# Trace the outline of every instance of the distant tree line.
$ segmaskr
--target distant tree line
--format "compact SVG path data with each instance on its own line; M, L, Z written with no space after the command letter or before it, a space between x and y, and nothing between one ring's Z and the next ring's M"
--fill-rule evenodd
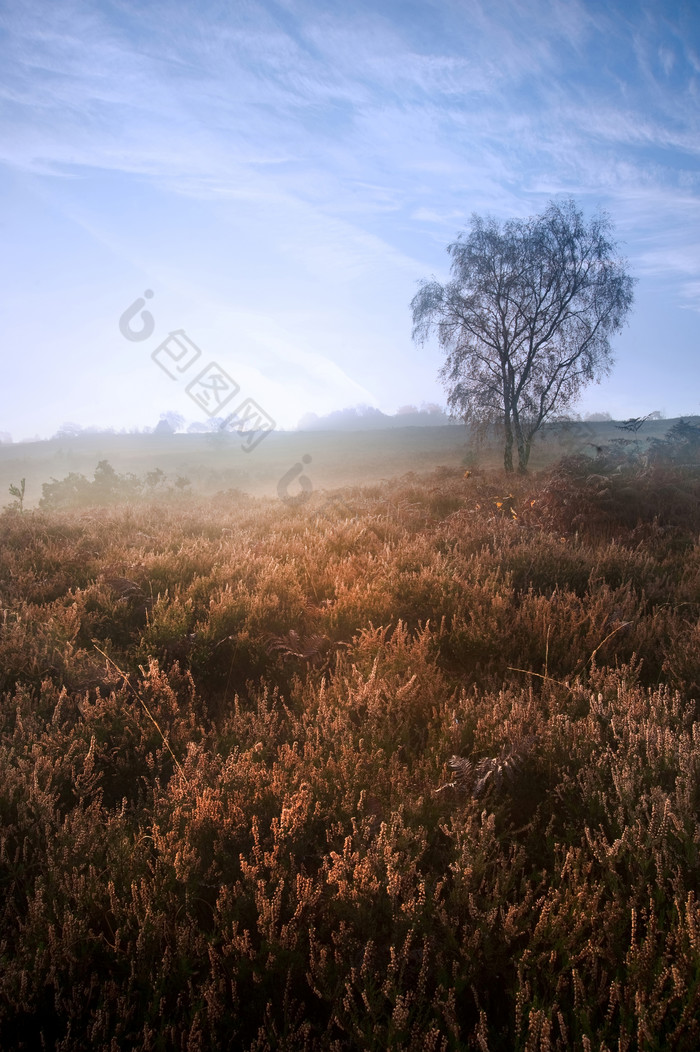
M320 416L314 413L307 413L300 419L296 430L306 431L317 430L362 430L417 426L440 426L458 423L457 419L436 403L423 403L420 409L414 405L406 405L399 408L394 415L386 414L376 408L364 405L337 410L325 415Z

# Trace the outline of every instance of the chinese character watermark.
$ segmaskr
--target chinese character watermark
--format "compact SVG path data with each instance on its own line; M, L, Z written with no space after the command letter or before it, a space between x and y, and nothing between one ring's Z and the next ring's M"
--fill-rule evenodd
M255 448L270 431L274 430L275 422L262 408L259 404L249 397L222 423L220 430L235 431L244 436L243 448L248 452Z
M152 352L151 357L170 378L177 380L178 376L171 371L171 367L175 366L175 372L182 374L201 356L202 352L185 334L183 329L172 331L164 341Z
M190 397L211 417L217 415L222 408L239 392L240 386L220 367L214 363L211 363L187 385L186 390Z
M185 386L186 394L211 418L217 417L240 391L240 386L217 362L210 362ZM240 449L250 453L276 426L276 421L248 396L226 419L219 429L237 432L244 437ZM200 348L188 337L182 328L170 332L167 337L151 354L154 361L171 379L178 380L202 355ZM151 312L145 309L146 301L154 297L153 291L148 289L131 304L119 319L119 329L124 338L132 342L139 342L149 339L155 330L155 321Z

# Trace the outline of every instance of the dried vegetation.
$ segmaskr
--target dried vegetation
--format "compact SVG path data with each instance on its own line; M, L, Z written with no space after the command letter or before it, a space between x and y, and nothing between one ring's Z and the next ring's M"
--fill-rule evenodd
M618 472L611 463L574 460L535 480L448 471L343 491L321 509L318 497L300 508L223 496L218 502L6 513L0 519L0 764L0 1046L5 1049L154 1049L571 1050L695 1050L700 1044L700 517L698 472L666 466Z

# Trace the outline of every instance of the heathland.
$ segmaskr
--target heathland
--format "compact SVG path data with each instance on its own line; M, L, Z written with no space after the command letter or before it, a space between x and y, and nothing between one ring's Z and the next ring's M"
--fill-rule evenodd
M272 482L306 453L317 489L300 505L251 495L236 481L213 481L216 499L156 477L140 488L106 448L91 490L54 486L42 507L9 508L0 517L0 1048L119 1049L597 1050L695 1050L700 1044L700 475L692 429L673 446L646 455L611 447L568 458L521 478L464 462L458 440L438 468L417 444L409 473L395 475L389 453L346 465L354 481L321 493L322 453L300 443L275 461ZM187 464L142 462L145 471L184 472Z
M252 495L276 497L277 482L290 467L305 456L310 457L306 471L316 489L375 482L411 471L428 471L438 466L459 466L464 460L468 437L463 425L393 428L384 430L272 432L248 453L237 433L183 434L85 434L42 441L0 444L0 494L7 494L9 486L26 477L26 506L37 506L42 494L42 485L52 478L61 480L72 473L92 478L97 463L107 460L117 473L142 478L158 469L172 480L180 477L189 480L191 491L207 497L232 487ZM588 450L625 435L611 422L563 424L546 426L533 450L532 468L536 470L554 463L564 451ZM504 460L496 444L482 446L476 455L473 442L468 462L497 468ZM675 420L648 421L638 436L643 447L651 438L664 436Z

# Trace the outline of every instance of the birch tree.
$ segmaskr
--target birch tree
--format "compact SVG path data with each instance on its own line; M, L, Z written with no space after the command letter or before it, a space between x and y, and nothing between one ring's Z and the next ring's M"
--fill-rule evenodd
M560 415L576 401L583 387L609 373L613 362L610 338L622 328L633 303L634 280L612 237L612 223L607 213L599 213L588 222L571 198L563 203L552 201L540 216L504 222L473 215L469 230L460 234L447 250L452 259L450 280L444 285L435 280L422 281L412 303L414 341L424 343L434 331L447 358L439 373L448 393L448 405L468 423L482 429L498 420L504 430L504 470L514 471L514 448L519 472L526 472L534 437L547 420Z

